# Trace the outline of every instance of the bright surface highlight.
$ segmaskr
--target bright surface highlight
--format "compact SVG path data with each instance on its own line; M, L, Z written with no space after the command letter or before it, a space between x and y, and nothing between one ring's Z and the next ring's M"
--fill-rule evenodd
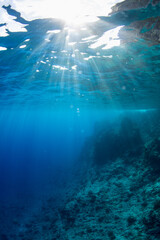
M97 16L107 16L110 11L112 6L121 1L122 0L112 0L107 2L106 0L67 0L33 0L35 1L29 0L2 0L0 3L0 8L3 4L4 5L6 6L10 4L12 7L14 9L21 13L21 16L27 20L31 20L39 18L59 18L65 20L67 23L72 24L80 24L89 21L95 21ZM0 17L0 22L1 20L1 15Z

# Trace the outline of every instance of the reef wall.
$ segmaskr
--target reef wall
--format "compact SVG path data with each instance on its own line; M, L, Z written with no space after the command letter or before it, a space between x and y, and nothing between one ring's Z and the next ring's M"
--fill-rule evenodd
M150 114L134 115L130 117L123 115L110 125L106 124L97 124L93 136L86 141L79 163L74 170L73 178L64 196L63 202L56 204L56 198L49 198L42 206L26 223L24 227L24 231L17 233L16 239L21 239L28 240L32 239L37 240L41 239L54 240L60 239L67 240L75 239L80 240L88 239L93 240L112 240L116 239L131 240L155 240L159 239L160 233L160 199L159 195L160 191L160 142L159 138L160 134L159 113L155 112ZM74 181L78 175L81 179L75 188Z

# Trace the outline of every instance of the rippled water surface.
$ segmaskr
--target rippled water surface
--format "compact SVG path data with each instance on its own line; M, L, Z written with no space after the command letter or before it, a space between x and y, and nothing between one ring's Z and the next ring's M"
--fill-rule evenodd
M27 20L11 7L6 5L1 8L5 17L2 21L0 27L1 36L0 41L0 88L1 94L0 98L1 106L17 104L29 105L44 105L59 106L66 105L67 108L71 108L75 105L82 106L116 108L154 108L159 107L160 98L159 80L160 72L159 68L160 58L160 47L157 43L147 39L143 39L132 26L132 22L142 20L159 15L159 8L149 7L152 9L144 10L129 10L125 16L120 12L107 17L100 17L93 21L86 17L86 22L78 24L68 23L64 20L50 18ZM9 19L8 24L4 21ZM141 28L141 32L146 30Z

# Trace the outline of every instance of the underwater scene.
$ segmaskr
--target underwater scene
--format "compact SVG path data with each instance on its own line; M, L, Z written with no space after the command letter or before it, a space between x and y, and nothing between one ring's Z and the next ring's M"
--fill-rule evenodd
M0 240L160 240L160 235L160 0L59 0L0 0Z

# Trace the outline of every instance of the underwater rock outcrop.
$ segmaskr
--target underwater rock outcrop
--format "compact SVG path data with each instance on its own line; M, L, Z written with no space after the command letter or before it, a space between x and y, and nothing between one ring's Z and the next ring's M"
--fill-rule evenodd
M157 138L150 142L151 143L146 144L145 153L145 159L148 165L150 165L154 170L155 171L159 173L160 169L160 138Z

